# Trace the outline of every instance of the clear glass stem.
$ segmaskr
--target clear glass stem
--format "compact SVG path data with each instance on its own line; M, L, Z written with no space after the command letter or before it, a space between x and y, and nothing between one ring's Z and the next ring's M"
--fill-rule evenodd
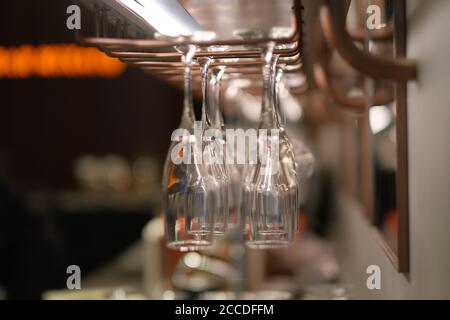
M266 129L277 128L279 127L278 119L274 105L273 101L274 93L273 84L274 72L278 59L279 55L273 55L274 46L275 46L274 42L269 42L264 48L262 55L263 65L262 73L263 77L263 86L262 109L262 119L261 123Z
M282 66L275 66L274 75L274 82L273 86L274 90L273 96L274 94L274 102L277 113L279 123L282 128L284 128L286 124L286 119L285 114L281 108L280 95L280 86L281 80L283 76L284 71Z
M208 82L208 78L209 78L208 74L209 66L211 62L211 59L207 57L202 57L197 59L200 66L201 75L202 97L203 98L202 105L202 114L203 130L207 129L207 128L211 127L211 123L208 102L209 97Z
M196 46L192 45L189 45L184 48L179 50L183 52L182 60L184 67L184 98L183 103L182 122L193 123L195 120L195 115L193 106L192 85L192 64L196 49Z
M224 123L222 115L220 111L220 96L221 84L222 78L225 72L225 66L219 66L214 68L213 69L211 75L212 75L210 83L211 84L211 88L210 92L211 96L211 102L209 106L211 123L214 129L219 129L224 131Z

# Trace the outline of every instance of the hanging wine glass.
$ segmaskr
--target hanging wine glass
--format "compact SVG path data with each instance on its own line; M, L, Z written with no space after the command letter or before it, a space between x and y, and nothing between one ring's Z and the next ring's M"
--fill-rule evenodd
M298 212L298 205L292 195L297 193L297 189L291 187L297 185L292 180L296 178L292 175L291 168L295 165L292 150L286 137L280 135L281 130L275 106L273 94L274 76L273 72L278 56L273 57L274 43L270 41L263 50L263 89L261 121L259 127L259 141L258 145L259 157L250 184L244 186L245 206L250 219L250 233L247 243L248 247L263 249L287 247L293 240L295 216ZM289 164L283 156L293 163Z
M281 168L284 172L289 188L289 208L293 213L293 222L295 231L299 230L300 199L299 194L299 178L297 175L297 164L293 147L289 139L284 126L285 124L285 117L282 117L279 92L280 83L283 72L282 71L282 67L277 67L276 63L272 63L271 76L273 83L273 95L276 112L279 120L280 134L280 160Z
M279 55L273 55L271 64L270 77L271 81L272 97L279 127L279 141L280 139L279 149L280 169L282 169L288 185L288 192L289 202L288 211L292 212L293 216L293 222L295 231L299 231L299 216L300 212L299 197L299 188L297 172L297 162L296 162L294 149L288 137L285 127L285 117L281 110L280 97L280 86L283 73L283 66L278 63L279 59Z
M225 138L226 136L226 132L223 117L220 111L220 104L221 82L225 70L225 66L217 66L212 71L211 87L212 89L212 105L215 111L218 124L222 131L224 139L222 140L222 144L224 145L226 153L225 166L228 178L228 199L229 205L228 228L242 228L242 222L240 213L241 189L241 178L239 169L236 162L235 144L228 144Z
M253 192L250 187L252 183L256 168L256 163L252 162L250 157L247 163L241 168L241 186L240 213L240 217L243 222L244 229L244 233L248 235L250 231L250 219L249 214L252 210ZM275 26L277 27L272 27L268 30L256 29L243 29L235 30L233 35L249 40L260 39L266 37L281 39L283 38L287 38L292 35L293 29L291 28ZM276 46L273 44L272 52L275 48L280 49L289 49L294 45L292 44L280 44ZM246 48L254 50L259 50L261 49L260 45L245 45ZM257 151L253 149L255 146L251 144L247 145L250 155L251 154ZM273 81L273 76L271 72L269 81ZM271 99L274 99L275 93L271 92ZM274 90L274 83L269 86Z
M300 180L310 178L314 172L315 163L315 159L313 154L309 148L300 140L296 139L291 142L293 146L294 153L297 166L297 175ZM279 63L276 68L275 83L275 98L277 111L281 128L285 133L287 123L286 116L286 112L282 106L281 91L282 89L287 90L281 80L284 74L285 65Z
M283 87L281 82L284 72L284 64L280 63L272 66L272 76L274 80L274 99L280 126L280 138L283 142L280 146L280 153L281 165L290 184L291 198L291 207L300 210L300 187L302 186L302 182L308 178L310 178L314 170L314 165L315 161L312 152L306 147L302 141L297 140L295 146L291 142L286 131L286 120L285 111L282 110L281 91ZM296 231L300 231L299 218L300 211L295 216L294 223Z
M220 150L225 150L224 165L223 169L226 173L228 184L228 205L229 209L228 218L228 228L243 228L243 220L240 213L241 197L242 177L240 165L237 164L237 151L234 143L228 144L226 140L226 131L224 121L220 107L220 99L222 79L225 73L226 68L223 64L236 59L228 59L223 59L215 60L214 66L211 71L210 88L210 101L209 110L211 110L211 126L222 131L222 138L220 142L224 147ZM230 50L230 46L211 46L207 50L211 52L225 51Z
M201 73L203 102L202 105L202 140L203 166L207 175L209 180L213 181L216 187L210 190L211 195L215 200L215 204L213 231L216 234L225 234L228 225L229 207L229 180L228 175L224 161L224 149L225 145L223 135L223 128L221 127L220 114L214 103L211 103L209 88L209 74L208 72L212 59L208 57L196 58L200 66Z
M220 150L225 150L224 165L223 169L227 177L228 189L228 206L229 210L227 223L229 228L242 228L242 222L240 213L241 191L241 175L238 167L236 164L235 144L227 144L226 137L226 133L224 121L220 108L220 99L222 78L225 72L226 67L219 64L227 60L219 60L211 70L210 91L210 96L211 124L212 128L220 129L223 137L218 143L224 147ZM229 48L213 46L207 49L214 52L227 50ZM230 157L229 161L226 157Z
M183 53L182 59L184 66L184 103L181 122L179 127L172 135L172 140L165 163L163 175L163 193L164 201L166 241L168 247L182 251L197 250L212 244L213 221L215 204L214 199L207 191L215 187L205 172L204 168L198 164L196 149L199 143L194 133L194 124L195 120L192 96L192 60L196 50L195 46L189 46L176 48Z

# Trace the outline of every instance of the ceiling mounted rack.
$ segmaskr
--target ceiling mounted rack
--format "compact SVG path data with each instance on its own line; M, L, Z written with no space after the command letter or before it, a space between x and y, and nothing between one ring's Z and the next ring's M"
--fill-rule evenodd
M96 47L109 56L119 59L123 62L151 73L177 80L182 80L176 75L181 75L183 71L183 66L180 53L173 49L178 46L193 45L198 46L194 57L210 57L214 59L212 65L227 66L227 73L244 74L261 74L261 47L265 44L271 42L275 43L274 53L280 55L280 63L285 66L285 72L289 73L301 71L303 66L302 29L302 22L301 15L303 8L301 0L283 1L290 4L291 18L290 27L280 27L276 25L263 30L253 29L239 30L229 38L200 38L196 36L198 24L185 8L175 10L172 5L174 1L163 0L156 0L148 1L164 7L169 6L172 14L180 14L179 20L192 27L193 33L189 35L162 36L143 22L142 17L138 17L129 10L129 1L121 0L98 0L88 6L94 11L95 27L95 36L82 35L80 31L76 31L76 39L80 45ZM193 70L193 76L199 75L199 66L194 59ZM179 6L187 1L175 1ZM279 5L279 2L272 1L273 5ZM218 5L216 10L220 13L221 9Z

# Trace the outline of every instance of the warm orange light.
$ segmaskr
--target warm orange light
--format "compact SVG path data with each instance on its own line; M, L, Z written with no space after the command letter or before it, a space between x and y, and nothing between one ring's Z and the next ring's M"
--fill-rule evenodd
M0 47L0 78L15 78L44 77L42 78L57 77L73 78L80 77L98 77L111 78L119 76L124 70L126 66L117 59L109 57L95 48L88 48L80 47L74 44L45 44L37 46L25 45L8 48Z

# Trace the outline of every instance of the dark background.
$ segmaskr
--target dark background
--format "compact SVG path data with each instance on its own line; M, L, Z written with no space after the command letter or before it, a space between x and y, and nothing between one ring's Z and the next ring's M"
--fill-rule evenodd
M178 125L181 110L182 96L181 92L167 84L134 68L128 68L120 77L113 79L91 78L67 79L62 78L52 79L33 78L27 79L0 79L0 154L3 159L3 172L10 180L22 187L52 189L73 188L75 184L73 173L73 162L76 157L83 154L102 155L112 153L122 155L131 160L140 155L149 155L163 159L168 146L171 131ZM74 43L74 33L66 28L66 8L74 1L45 0L41 1L0 1L0 46L7 47L28 44L38 45L45 43ZM82 26L84 16L82 7Z
M0 286L6 293L7 298L20 299L40 299L44 290L64 288L67 276L66 269L71 263L81 266L83 277L102 266L140 238L142 229L154 214L152 208L145 207L128 209L105 207L86 208L68 213L55 202L60 192L78 188L73 171L74 161L83 154L98 155L117 154L131 162L139 156L151 156L162 164L168 147L172 130L178 125L181 111L182 93L173 87L136 69L128 68L121 76L115 79L83 78L72 79L58 78L0 79ZM50 0L35 1L0 1L0 46L8 48L25 44L74 43L74 33L66 28L66 8L74 1ZM29 199L37 193L46 194L48 199L39 210L30 205ZM82 11L82 25L92 23L83 19L86 15Z

